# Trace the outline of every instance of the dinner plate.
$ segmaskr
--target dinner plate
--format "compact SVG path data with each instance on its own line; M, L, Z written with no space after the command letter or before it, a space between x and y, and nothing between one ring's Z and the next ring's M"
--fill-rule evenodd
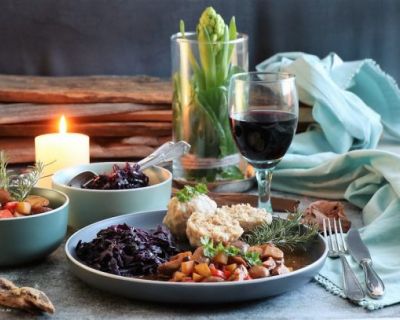
M96 270L80 262L76 255L75 249L79 240L87 243L96 237L97 232L112 225L125 223L129 225L146 229L151 229L162 223L166 210L157 211L129 214L111 218L94 223L74 233L67 241L65 249L72 271L76 276L89 285L108 292L130 298L158 302L191 303L219 303L243 301L265 298L281 294L299 287L311 280L323 266L327 255L327 249L323 238L319 235L306 252L312 263L302 268L286 274L265 278L244 281L209 283L184 283L150 280L119 276Z

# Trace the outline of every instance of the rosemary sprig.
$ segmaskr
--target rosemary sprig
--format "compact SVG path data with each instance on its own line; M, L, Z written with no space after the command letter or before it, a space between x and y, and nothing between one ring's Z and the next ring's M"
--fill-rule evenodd
M302 212L297 212L291 216L289 220L283 219L274 219L270 225L266 224L260 226L242 236L242 240L252 245L257 245L270 242L281 248L286 248L292 250L299 246L304 246L309 242L314 239L318 232L317 226L309 225L308 228L302 228L301 225Z
M28 166L28 172L22 174L16 175L11 176L8 190L10 193L11 197L17 201L24 201L32 189L37 183L41 177L43 170L45 166L42 162L38 162L33 166Z
M38 181L41 177L45 166L42 162L37 162L34 166L29 166L27 172L20 174L13 174L7 170L7 158L4 151L2 149L0 152L0 189L3 189L9 192L12 199L16 201L24 201L30 192L32 188L36 185Z
M0 189L8 190L9 179L7 173L7 158L4 151L2 149L0 152Z

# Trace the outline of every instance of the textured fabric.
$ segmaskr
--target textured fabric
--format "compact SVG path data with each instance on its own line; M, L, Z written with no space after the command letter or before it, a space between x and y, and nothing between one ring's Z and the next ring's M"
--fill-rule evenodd
M300 101L313 107L312 114L317 125L304 133L297 135L290 149L290 153L311 155L316 153L331 151L337 153L343 153L351 150L375 148L380 140L384 127L386 133L400 139L400 91L392 78L384 73L375 62L369 59L355 62L344 62L334 53L321 60L317 57L312 55L294 52L277 54L257 66L258 71L283 71L295 74Z
M386 286L386 295L380 300L374 300L368 297L358 304L372 311L400 301L400 157L393 153L375 150L383 131L395 139L400 139L400 92L394 80L386 74L371 59L344 63L336 54L331 54L322 60L315 56L301 53L282 53L269 58L256 68L265 71L287 71L295 74L300 101L313 106L313 117L318 124L305 133L296 135L290 150L276 169L273 180L273 188L278 190L312 196L319 198L344 199L361 208L365 227L361 229L361 236L370 250L376 271L380 274ZM340 260L328 259L316 280L329 291L344 298ZM348 256L349 261L359 278L363 282L362 269Z
M312 157L313 161L309 161L307 156L289 155L274 175L273 184L274 188L284 191L324 198L346 199L351 203L361 208L365 227L361 229L361 235L370 251L376 270L382 278L386 286L386 295L380 300L375 300L368 298L360 302L362 306L371 310L400 302L400 157L392 153L375 150L357 150L339 156L333 153L324 153ZM330 291L343 297L340 260L328 260L316 280ZM352 259L348 257L349 262L357 273L359 280L364 283L362 271Z

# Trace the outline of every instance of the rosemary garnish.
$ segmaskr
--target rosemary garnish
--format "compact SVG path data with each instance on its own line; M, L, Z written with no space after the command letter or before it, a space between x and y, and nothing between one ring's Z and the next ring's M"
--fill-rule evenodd
M34 166L29 166L27 172L20 174L11 174L7 169L7 160L4 151L0 151L0 189L3 189L9 192L13 200L18 201L24 201L32 189L37 183L41 177L43 170L45 166L42 162L37 162Z
M314 225L308 225L308 228L302 228L301 226L302 212L298 212L290 216L290 219L273 219L271 224L264 224L247 233L242 236L243 241L244 241L251 245L257 245L267 243L269 242L281 248L286 248L292 250L299 246L304 246L309 242L314 239L318 232L318 227Z
M7 173L7 158L4 151L2 149L0 152L0 189L2 189L7 190L9 183L9 179Z

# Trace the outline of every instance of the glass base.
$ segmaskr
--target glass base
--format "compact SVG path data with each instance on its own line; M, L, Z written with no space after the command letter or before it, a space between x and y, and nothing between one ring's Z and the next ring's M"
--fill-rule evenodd
M184 180L189 181L208 182L223 181L236 180L240 180L244 178L244 174L240 165L232 165L221 167L216 168L198 169L191 168L189 169L185 168L179 160L173 161L173 175L174 179Z

